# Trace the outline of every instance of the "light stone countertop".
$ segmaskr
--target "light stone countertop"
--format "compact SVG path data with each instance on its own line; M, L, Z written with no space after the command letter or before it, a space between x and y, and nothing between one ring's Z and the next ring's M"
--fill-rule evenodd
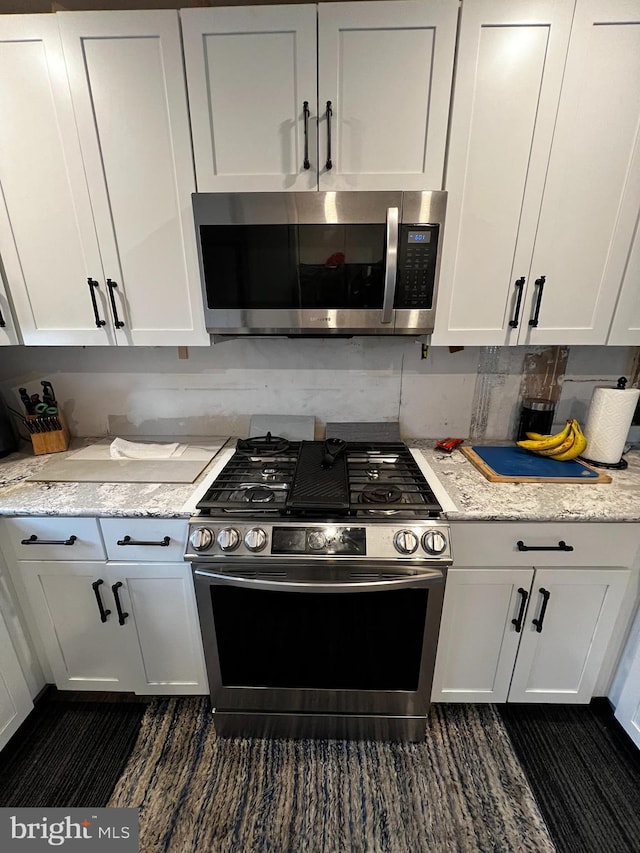
M409 446L419 448L441 484L458 509L458 512L446 512L449 520L574 521L640 522L640 450L633 449L625 456L630 466L623 471L601 469L612 477L611 484L561 483L491 483L457 450L450 454L434 450L435 441L420 440L408 442Z
M458 510L446 513L451 520L582 521L640 522L640 451L634 450L627 454L629 468L623 472L610 471L613 482L609 484L512 484L490 483L458 450L449 455L434 450L435 440L406 439L407 446L419 448ZM25 479L43 467L51 456L34 457L31 453L17 453L0 460L0 516L41 516L45 515L76 516L188 518L192 513L186 505L203 484L217 463L215 457L192 484L136 483L104 483L32 482ZM100 440L95 438L73 440L71 451ZM231 439L226 447L234 446L235 439Z

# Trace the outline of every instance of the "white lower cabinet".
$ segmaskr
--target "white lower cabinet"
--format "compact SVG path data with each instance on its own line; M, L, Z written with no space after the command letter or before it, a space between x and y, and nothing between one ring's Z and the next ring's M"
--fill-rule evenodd
M29 617L31 631L37 634L58 689L106 691L130 691L141 694L206 694L208 690L191 569L183 560L187 523L185 519L106 519L49 517L6 519L4 533L16 556L9 566Z
M0 612L0 749L2 749L28 715L33 707L30 693L3 617Z
M537 702L577 704L589 702L627 589L630 571L623 568L505 568L452 568L448 574L432 695L434 701L461 702Z

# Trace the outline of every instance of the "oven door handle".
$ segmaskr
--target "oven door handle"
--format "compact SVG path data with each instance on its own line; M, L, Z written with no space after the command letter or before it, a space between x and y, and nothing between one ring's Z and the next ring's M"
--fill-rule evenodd
M439 569L425 570L413 575L403 575L392 578L388 576L376 580L371 578L372 572L362 572L362 579L355 578L349 581L327 582L305 579L268 577L272 572L261 575L245 576L220 572L195 566L193 571L196 582L204 583L212 581L225 585L273 591L293 591L303 593L334 593L387 591L409 587L426 587L439 583L444 583L444 573Z
M392 321L397 273L398 241L399 229L399 208L390 206L387 210L386 227L386 253L383 301L381 323L388 324Z

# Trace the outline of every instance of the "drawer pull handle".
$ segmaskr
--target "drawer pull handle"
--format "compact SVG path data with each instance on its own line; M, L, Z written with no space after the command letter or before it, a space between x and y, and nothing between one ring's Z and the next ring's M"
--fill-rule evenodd
M303 168L306 170L310 169L309 152L308 128L310 113L308 101L304 101L303 104L304 128L304 153Z
M20 540L22 545L59 545L70 546L74 545L78 538L74 534L65 540L40 540L34 533L27 539Z
M92 588L93 588L97 603L101 622L103 623L107 622L107 618L111 612L109 609L105 609L100 595L100 586L104 583L104 579L99 579L92 583Z
M532 619L532 623L536 626L536 631L541 634L542 631L544 618L546 613L547 606L550 598L550 592L541 587L539 591L543 598L540 614L538 619Z
M118 618L119 623L122 627L125 623L126 619L129 615L129 613L122 610L122 608L119 596L118 591L124 584L120 581L113 584L111 588L114 596Z
M512 619L511 621L514 626L517 633L521 633L528 596L528 592L523 587L518 588L518 592L521 596L520 609L517 618Z
M526 546L523 541L519 540L517 543L518 550L522 552L531 551L559 551L570 552L574 550L573 546L567 545L564 540L560 540L557 546Z
M165 536L161 541L149 541L135 540L127 535L122 539L117 541L117 546L154 546L165 547L169 546L171 540L169 536Z

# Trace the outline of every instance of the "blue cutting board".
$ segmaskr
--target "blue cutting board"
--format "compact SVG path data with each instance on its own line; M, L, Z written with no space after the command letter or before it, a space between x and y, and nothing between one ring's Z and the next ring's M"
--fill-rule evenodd
M562 462L539 456L518 446L475 446L460 448L464 455L492 482L530 482L611 483L611 477L576 460Z

